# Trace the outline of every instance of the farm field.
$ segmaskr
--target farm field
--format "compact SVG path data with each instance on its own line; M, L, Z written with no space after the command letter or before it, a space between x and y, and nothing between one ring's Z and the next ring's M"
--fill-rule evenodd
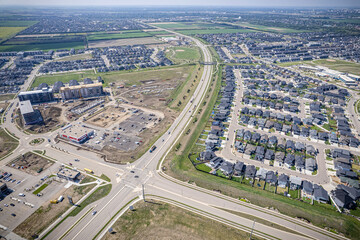
M37 44L17 45L0 45L0 52L13 51L22 51L41 50L45 50L64 49L70 49L72 48L77 49L81 49L85 48L83 42L71 42L67 43L51 43Z
M146 45L147 44L153 44L164 43L160 41L153 37L139 37L137 38L127 38L119 39L103 40L93 41L89 41L88 44L90 48L98 48L114 46L133 45L137 45L142 44Z
M256 30L246 29L236 29L229 28L225 29L204 29L194 30L196 29L190 30L181 30L177 32L187 35L205 34L212 34L229 33L247 32L252 32Z
M211 23L193 22L181 23L183 22L162 22L160 23L156 23L152 24L152 25L163 28L170 29L178 29L176 30L185 29L208 29L223 28L227 28L228 26L229 25L215 24Z
M28 27L37 23L37 21L18 21L8 20L10 21L4 20L6 21L0 21L0 27Z
M15 35L19 32L27 28L25 27L2 27L1 25L0 30L0 41L3 41L8 39Z
M304 30L300 30L285 28L275 27L271 27L260 25L252 24L245 22L240 22L242 23L238 23L235 25L250 28L256 30L262 31L266 31L282 33L289 33L304 32Z
M116 221L112 228L114 232L113 234L108 233L101 239L105 240L126 239L203 239L222 239L226 234L226 239L249 239L249 233L244 232L230 227L218 222L167 203L157 202L150 201L148 203L140 202L134 205L135 212L128 210ZM252 239L259 239L253 236Z
M140 31L123 31L125 32L115 33L105 33L95 34L91 34L87 36L88 41L107 40L114 39L118 39L135 38L148 37L152 36L152 35L146 32Z

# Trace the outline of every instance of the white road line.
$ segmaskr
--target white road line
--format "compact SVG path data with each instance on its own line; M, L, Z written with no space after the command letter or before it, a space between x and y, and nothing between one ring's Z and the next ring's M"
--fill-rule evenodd
M103 208L100 209L96 215L92 218L91 219L72 239L74 239L89 225L103 210L104 209L108 206L113 199L127 186L125 186L123 187L119 190L117 194L116 194L105 204Z

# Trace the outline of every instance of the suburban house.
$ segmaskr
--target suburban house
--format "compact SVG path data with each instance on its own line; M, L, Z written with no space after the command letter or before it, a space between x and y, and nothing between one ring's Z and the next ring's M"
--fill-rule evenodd
M288 186L289 178L287 175L283 174L281 174L278 178L278 187L285 188L289 187Z

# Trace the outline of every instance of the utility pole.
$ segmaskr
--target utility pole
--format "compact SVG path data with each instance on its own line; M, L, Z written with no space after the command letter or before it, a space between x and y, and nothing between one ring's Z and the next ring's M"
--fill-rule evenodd
M249 239L251 240L252 238L252 236L255 224L255 218L253 224L252 229L250 234L250 238Z
M146 202L145 198L144 185L143 183L142 186L142 193L144 202Z

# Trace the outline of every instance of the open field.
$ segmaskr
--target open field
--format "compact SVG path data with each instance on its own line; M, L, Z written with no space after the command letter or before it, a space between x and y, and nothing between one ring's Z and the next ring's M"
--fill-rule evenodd
M0 45L0 52L13 51L21 51L40 50L44 50L65 49L72 49L70 48L78 49L83 49L84 47L84 43L82 42L70 42L66 43L49 43L39 44L19 45Z
M278 63L279 66L286 67L296 65L300 65L305 64L313 66L319 65L330 68L330 69L352 74L359 75L360 75L360 63L351 62L342 60L330 59L322 59L320 60L306 61L290 62L282 63Z
M32 175L38 175L43 171L50 167L54 162L38 155L31 152L27 152L27 153L21 155L16 158L7 164L7 166L14 168Z
M275 27L271 27L260 25L251 24L246 22L241 22L236 24L238 26L249 28L256 30L263 31L273 32L282 33L293 33L300 32L304 32L306 31L293 29L285 28Z
M316 60L312 62L316 65L319 65L327 67L331 69L343 72L348 73L359 75L360 75L360 63L357 63L340 60L333 60L332 58L330 62L328 58L328 60Z
M37 23L37 21L11 21L13 20L8 21L4 20L6 21L0 21L0 27L28 27Z
M249 234L239 230L230 227L223 224L167 203L157 202L140 202L134 205L135 212L128 210L118 219L112 227L114 232L113 234L108 233L104 236L103 240L128 239L188 239L192 240L201 239L223 239L225 235L227 239L249 239ZM259 239L254 237L251 239Z
M89 41L89 47L94 48L98 48L114 46L133 45L152 44L162 43L162 42L153 37L139 37L137 38L127 38L121 39L103 40L93 41Z
M0 41L3 41L10 38L15 35L19 32L27 28L25 27L0 27Z
M115 39L135 38L137 38L148 37L153 36L149 34L149 33L138 30L139 31L125 31L118 33L107 33L93 34L89 34L87 37L88 41L106 40Z
M13 138L6 133L4 129L0 128L0 158L4 157L5 156L14 150L18 145L19 144L18 141Z
M230 25L218 24L214 23L196 22L158 22L160 23L156 23L152 24L152 25L163 28L170 29L174 29L178 30L185 29L207 29L224 28L228 28L229 26Z
M32 239L32 235L41 233L44 230L53 222L61 216L65 211L71 207L67 199L64 199L63 201L57 204L53 204L49 202L45 203L41 206L23 222L18 226L14 230L15 233L27 239ZM68 189L64 189L54 195L53 199L56 199L60 196L72 196L73 202L77 202L97 184L92 184L84 186L72 186Z
M67 83L72 79L76 80L81 81L85 78L90 77L88 78L94 79L101 76L104 81L106 87L111 82L122 84L126 84L130 86L134 84L141 84L141 81L168 79L178 72L178 74L181 74L187 66L177 67L172 66L168 67L164 67L157 69L144 69L137 71L116 71L104 73L99 73L95 74L92 70L76 72L67 73L51 74L40 76L35 79L31 87L36 87L42 83L46 83L52 85L57 81L61 81Z
M229 33L236 33L241 32L245 33L248 32L252 32L256 30L246 29L234 29L230 28L228 29L201 29L197 30L193 29L187 30L180 30L176 32L178 32L187 35L205 34L212 34Z
M67 61L80 60L91 59L92 57L92 55L87 53L88 54L81 54L75 55L64 57L60 59L56 60L57 61Z
M15 95L16 94L1 94L0 97L0 101L4 101L13 99Z
M199 48L183 47L172 47L174 48L169 48L166 53L166 56L170 59L176 64L181 63L186 63L197 61L201 60L200 59L201 55L198 49Z

